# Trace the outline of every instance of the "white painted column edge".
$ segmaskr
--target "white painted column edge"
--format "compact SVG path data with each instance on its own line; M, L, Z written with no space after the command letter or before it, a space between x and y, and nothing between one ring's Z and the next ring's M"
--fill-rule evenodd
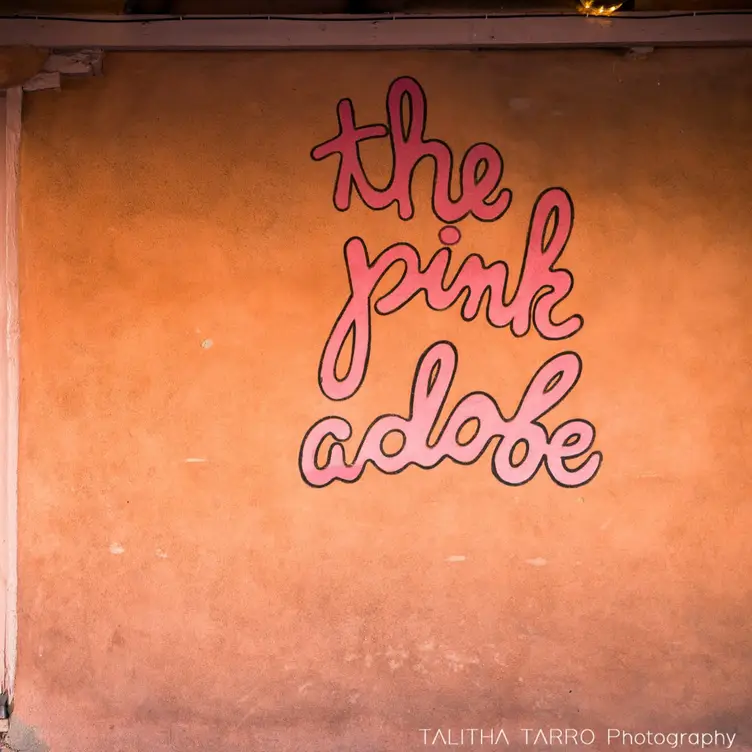
M18 451L20 380L19 363L19 290L18 249L20 149L22 124L22 87L14 87L5 92L5 229L3 243L2 287L1 292L5 309L4 358L6 394L0 396L4 403L5 426L0 429L6 432L4 466L1 471L5 473L5 495L1 501L7 539L3 555L6 559L6 600L3 688L12 704L15 687L17 656L18 618L17 604L18 586Z

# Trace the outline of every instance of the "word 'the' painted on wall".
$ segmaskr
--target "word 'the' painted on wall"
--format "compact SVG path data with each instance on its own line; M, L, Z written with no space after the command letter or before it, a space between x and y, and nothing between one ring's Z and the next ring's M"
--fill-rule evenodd
M417 164L427 159L433 163L434 177L431 201L434 216L444 225L439 232L441 246L423 266L418 250L408 243L397 243L371 256L364 240L354 235L344 244L344 261L351 289L324 346L317 375L321 392L332 401L350 399L364 383L371 355L373 312L385 316L397 311L422 292L430 309L443 312L462 299L460 314L468 322L482 314L493 328L508 328L514 337L523 337L533 329L546 340L564 340L576 334L584 324L579 314L556 322L555 309L572 291L573 277L570 271L556 266L565 249L573 227L574 207L567 190L556 187L542 191L533 208L519 277L515 289L510 291L509 268L503 260L487 264L479 254L468 255L454 274L450 274L452 248L462 237L456 223L470 216L484 223L501 220L512 202L512 191L503 185L504 161L497 147L481 142L469 148L456 169L453 152L445 142L426 137L427 99L419 82L404 76L391 83L386 98L386 123L357 126L353 101L344 98L337 104L338 134L313 148L311 158L317 162L336 155L339 161L333 192L334 208L344 213L352 206L354 192L367 207L378 212L396 204L399 217L406 222L414 217L413 177ZM413 380L408 416L385 414L374 419L348 460L346 446L354 432L346 418L330 414L317 422L306 432L299 454L300 475L309 486L324 487L337 480L352 483L361 478L369 462L386 474L397 474L412 464L428 470L447 459L466 465L474 464L492 444L491 471L500 482L516 487L530 481L544 465L552 481L563 487L578 487L592 480L600 469L603 454L593 449L596 428L585 419L567 420L550 433L540 420L567 397L580 379L582 359L573 351L564 351L546 361L531 378L513 415L504 417L495 399L485 392L473 392L460 399L445 420L441 421L458 365L457 347L447 340L433 343L419 358ZM388 139L392 154L392 174L386 186L378 189L368 178L360 157L360 143L372 139ZM394 266L403 269L399 282L386 292L377 292L380 282ZM387 452L384 445L389 435L399 436L399 450ZM473 427L469 439L459 437L469 423ZM452 197L452 182L459 186L458 196Z

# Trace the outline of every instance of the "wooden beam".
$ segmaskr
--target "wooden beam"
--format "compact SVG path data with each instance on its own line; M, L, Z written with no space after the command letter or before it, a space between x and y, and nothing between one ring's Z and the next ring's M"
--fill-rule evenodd
M129 17L9 18L0 19L0 46L12 42L47 48L96 48L108 50L304 50L331 49L468 49L572 47L635 47L752 45L752 13L629 13L606 18L587 17L577 14L438 15L265 17L223 18L133 16Z

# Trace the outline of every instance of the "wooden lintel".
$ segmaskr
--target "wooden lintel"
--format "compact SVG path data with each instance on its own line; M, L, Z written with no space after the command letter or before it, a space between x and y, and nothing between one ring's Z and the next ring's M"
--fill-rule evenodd
M0 46L12 39L30 45L60 49L96 48L110 50L224 50L407 49L457 49L611 47L619 48L689 46L752 45L752 13L680 13L625 13L606 18L584 16L576 13L471 15L465 14L372 16L222 17L123 17L127 23L111 17L25 18L0 18Z

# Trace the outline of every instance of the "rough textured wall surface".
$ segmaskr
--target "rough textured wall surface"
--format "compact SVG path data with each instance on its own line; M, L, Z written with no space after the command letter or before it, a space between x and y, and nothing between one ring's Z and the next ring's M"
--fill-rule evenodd
M737 733L735 745L752 740L752 644L750 403L752 50L660 52L642 61L604 52L349 54L119 54L108 57L106 76L27 97L24 123L21 236L20 651L16 713L56 752L199 750L400 752L426 747L422 729L504 728L513 749L522 742L519 729L557 727ZM386 89L403 74L419 80L429 102L426 136L447 141L457 160L476 141L499 148L513 202L499 221L462 220L452 265L471 253L506 262L516 283L534 201L548 187L563 186L574 203L574 227L558 265L572 272L575 287L557 309L558 322L581 313L585 325L565 342L462 319L460 302L442 312L430 310L422 293L394 314L371 316L371 357L362 387L345 402L327 400L316 378L324 344L350 291L342 246L351 235L363 238L371 257L394 242L410 242L426 266L439 247L440 221L431 214L432 164L421 162L414 176L415 217L402 222L395 207L373 212L355 194L349 212L332 206L336 159L311 160L311 148L337 135L336 101L351 96L359 125L385 122ZM341 415L353 425L347 457L377 415L407 413L417 359L443 339L455 345L459 360L446 411L472 391L485 391L511 417L536 369L559 352L574 350L582 361L581 379L543 421L550 430L575 417L592 422L603 463L594 479L577 489L558 486L543 470L521 486L504 485L492 474L492 448L473 464L444 463L390 475L370 465L357 483L311 488L300 478L299 453L305 432L325 415ZM363 162L374 185L385 186L392 166L389 146L375 139L363 146ZM400 280L396 266L380 286L383 292Z

